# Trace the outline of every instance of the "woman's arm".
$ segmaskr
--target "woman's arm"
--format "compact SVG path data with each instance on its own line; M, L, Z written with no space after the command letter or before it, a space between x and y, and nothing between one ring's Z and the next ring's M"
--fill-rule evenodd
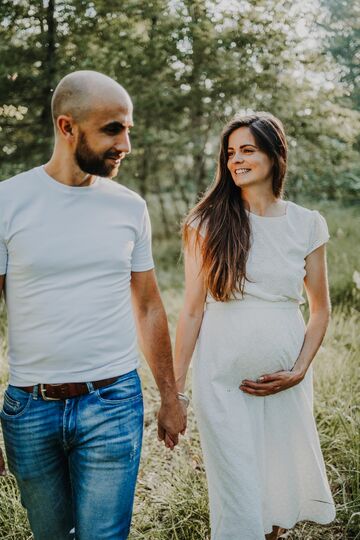
M302 381L323 340L329 320L331 310L327 276L326 253L325 245L322 245L307 256L305 265L306 275L304 282L307 295L309 301L310 315L305 334L304 342L300 353L295 363L291 372L285 371L281 371L271 374L266 374L258 379L259 383L248 380L243 381L240 389L249 394L261 396L264 396L276 393L294 386Z
M177 326L175 347L174 366L176 384L178 392L183 392L185 387L186 377L188 369L202 322L206 292L201 271L201 260L200 245L196 245L195 241L196 231L189 231L190 238L189 243L185 250L184 256L185 264L185 292L184 303L179 318Z
M325 245L322 245L306 257L306 276L304 282L309 304L310 315L306 330L304 343L299 356L294 365L293 371L297 372L303 379L324 338L327 327L330 319L331 309L327 274L326 253Z

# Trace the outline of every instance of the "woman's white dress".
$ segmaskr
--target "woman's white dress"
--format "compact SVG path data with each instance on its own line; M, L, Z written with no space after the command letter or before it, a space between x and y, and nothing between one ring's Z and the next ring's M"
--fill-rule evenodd
M215 301L208 295L200 332L193 359L193 401L199 429L208 483L212 540L264 540L264 534L271 532L273 524L289 529L302 520L309 520L324 524L333 521L335 514L334 504L327 479L313 412L312 367L308 371L304 380L295 387L267 397L250 396L238 389L243 379L256 379L261 375L292 368L303 345L305 326L299 305L305 301L302 297L305 257L329 239L326 222L319 213L288 202L285 215L278 217L262 217L249 213L252 233L252 244L247 264L247 275L250 281L246 283L244 298L224 303Z

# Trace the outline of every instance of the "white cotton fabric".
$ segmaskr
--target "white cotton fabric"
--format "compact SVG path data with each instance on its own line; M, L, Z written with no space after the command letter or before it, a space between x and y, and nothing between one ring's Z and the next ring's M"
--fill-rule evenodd
M288 201L285 215L278 217L259 217L249 212L252 235L252 244L246 270L251 283L246 282L244 299L239 298L226 303L218 302L208 295L202 324L193 360L193 400L199 428L209 488L212 540L264 540L264 534L271 533L273 524L289 529L302 520L311 520L323 524L331 522L335 515L334 504L327 479L313 412L312 367L301 384L272 396L260 397L244 394L238 387L244 378L256 379L262 375L280 370L291 370L298 356L304 340L305 325L299 306L304 300L302 294L306 256L329 239L325 219L319 214Z
M38 167L0 183L0 274L6 274L6 300L8 316L10 384L20 386L49 383L93 381L123 374L139 366L135 327L131 307L130 288L131 272L147 271L154 267L151 251L151 227L145 201L135 193L111 180L99 177L88 187L74 187L65 185L48 176L43 167Z

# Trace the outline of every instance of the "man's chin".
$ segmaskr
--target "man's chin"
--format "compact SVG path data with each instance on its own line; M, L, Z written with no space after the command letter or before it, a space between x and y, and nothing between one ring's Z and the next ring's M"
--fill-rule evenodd
M93 174L93 175L102 177L103 178L109 178L111 179L117 176L119 170L120 164L114 166L105 168L103 170L90 173L88 174Z
M107 177L111 179L116 177L119 171L120 165L120 163L118 164L112 168Z

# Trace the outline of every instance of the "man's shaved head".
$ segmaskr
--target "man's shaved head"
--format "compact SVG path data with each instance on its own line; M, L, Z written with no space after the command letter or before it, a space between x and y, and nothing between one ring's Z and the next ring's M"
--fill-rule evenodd
M74 72L65 76L58 84L53 94L51 106L54 125L56 127L57 118L61 115L70 115L78 123L82 122L93 111L106 106L113 102L125 108L132 107L131 100L125 89L118 83L109 77L99 72L87 70L83 70Z

